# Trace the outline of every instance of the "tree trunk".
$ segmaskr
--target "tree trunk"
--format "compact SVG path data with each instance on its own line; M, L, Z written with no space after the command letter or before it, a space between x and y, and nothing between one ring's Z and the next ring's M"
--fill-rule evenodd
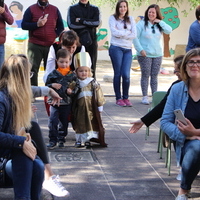
M168 57L172 56L170 55L169 46L169 42L170 38L169 34L167 34L163 33L164 41L164 57Z

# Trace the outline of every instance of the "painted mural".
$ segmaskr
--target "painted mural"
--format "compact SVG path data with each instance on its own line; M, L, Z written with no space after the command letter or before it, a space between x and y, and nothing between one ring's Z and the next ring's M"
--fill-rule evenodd
M7 26L7 33L6 50L6 54L10 56L10 53L26 53L26 49L28 36L28 32L21 29L21 23L23 16L23 14L27 7L34 3L35 0L20 0L16 1L8 0L4 0L14 18L14 22L11 26ZM108 24L108 16L114 12L111 9L109 14L107 13L106 16L102 14L104 12L108 12L109 7L105 10L100 8L102 17L102 23L97 32L98 50L103 51L108 50L109 46L109 33L110 35ZM171 7L165 7L159 6L162 7L161 11L163 16L163 20L172 27L173 31L179 27L180 23L179 11L175 8ZM57 6L61 12L65 29L68 29L66 19L68 7L71 5L72 0L50 0L50 3ZM164 35L163 39L164 47L164 51L165 57L169 57L175 53L175 45L170 45L170 35ZM136 21L137 22L143 18L142 12L136 14L140 15L134 16ZM172 35L173 33L169 34ZM134 60L134 55L133 58Z

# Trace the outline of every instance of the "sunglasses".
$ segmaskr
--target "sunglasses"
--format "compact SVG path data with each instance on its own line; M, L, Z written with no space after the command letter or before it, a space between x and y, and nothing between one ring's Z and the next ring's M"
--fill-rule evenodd
M154 35L155 33L155 29L154 25L151 26L152 32Z
M30 78L32 78L34 74L35 73L31 71L30 74Z
M124 29L127 29L127 25L125 21L124 22Z

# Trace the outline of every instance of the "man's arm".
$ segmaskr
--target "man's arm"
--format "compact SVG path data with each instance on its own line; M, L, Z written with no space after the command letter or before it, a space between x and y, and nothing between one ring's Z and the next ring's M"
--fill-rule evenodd
M64 29L64 27L62 17L60 12L57 8L57 13L58 17L56 25L56 33L58 37L60 34Z
M10 25L13 24L14 20L13 16L11 14L8 9L7 5L5 4L4 3L4 8L0 7L5 10L4 11L2 14L1 14L5 22Z
M90 6L93 8L93 12L94 14L92 19L90 18L91 19L84 18L80 18L79 23L84 25L88 27L98 27L100 23L100 13L99 8L95 6Z
M23 17L22 21L21 26L23 30L30 30L28 31L34 30L38 28L37 22L32 22L32 15L30 9L31 8L27 8L27 9L24 14Z
M92 5L94 16L92 19L82 18L80 16L80 19L76 13L75 7L74 6L70 6L68 10L67 19L67 21L69 28L74 29L83 29L87 27L98 27L100 23L100 12L98 8L99 7L93 6Z

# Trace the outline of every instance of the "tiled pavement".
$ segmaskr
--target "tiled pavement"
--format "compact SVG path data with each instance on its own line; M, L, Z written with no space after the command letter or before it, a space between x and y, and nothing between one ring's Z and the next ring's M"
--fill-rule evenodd
M103 81L103 77L107 75L112 77L112 68L109 61L98 62L97 71L97 79L101 85L106 97L106 102L102 116L103 121L106 131L106 141L108 144L108 148L102 148L95 144L91 149L76 149L73 147L75 142L74 133L70 126L69 133L67 137L67 141L64 149L57 148L49 152L53 169L55 173L60 175L61 181L71 194L69 198L55 198L53 199L80 200L163 200L174 200L179 186L179 181L175 180L178 170L175 164L175 159L174 150L172 153L172 160L171 175L167 176L167 170L165 167L165 149L163 153L163 159L159 159L159 155L156 151L158 138L159 122L154 123L150 128L150 136L145 141L145 126L136 134L131 134L127 131L130 127L130 122L137 119L142 116L147 112L149 106L140 104L141 98L141 93L139 83L140 75L140 71L132 71L131 76L130 99L134 106L130 108L123 108L115 106L115 101L112 87L112 83ZM45 141L48 142L48 130L47 126L48 120L44 107L43 98L38 98L35 103L38 108L37 116L45 138ZM173 70L171 61L167 61L165 68L170 71L170 75L159 75L159 90L167 90L171 84L176 78L172 73ZM0 200L12 200L12 189L0 189ZM200 199L199 182L198 177L193 185L192 193L193 199ZM45 199L52 199L44 190ZM133 68L138 64L135 62Z

